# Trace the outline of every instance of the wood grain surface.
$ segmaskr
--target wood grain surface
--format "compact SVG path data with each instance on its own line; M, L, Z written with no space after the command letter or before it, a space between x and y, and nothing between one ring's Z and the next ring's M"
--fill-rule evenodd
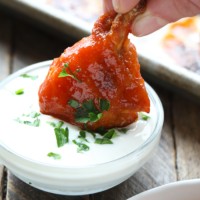
M152 82L149 82L157 92L160 97L164 107L165 117L160 143L158 148L149 161L130 178L126 181L115 187L106 191L95 194L83 196L65 196L52 194L36 189L29 185L24 183L16 177L8 170L4 167L0 165L0 200L88 200L124 200L132 196L147 190L161 185L179 180L191 179L200 177L200 123L199 118L200 108L200 104L190 100L187 98L171 92ZM64 41L59 38L38 29L32 23L31 25L23 20L1 12L0 17L0 81L9 74L28 65L38 62L52 59L59 56L65 48L72 45L76 40L67 36Z

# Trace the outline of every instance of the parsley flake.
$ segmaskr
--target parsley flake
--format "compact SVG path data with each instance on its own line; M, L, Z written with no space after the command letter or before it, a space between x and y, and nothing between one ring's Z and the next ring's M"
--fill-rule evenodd
M22 114L22 116L17 118L16 120L18 123L25 124L30 126L39 127L40 125L40 119L38 118L41 114L37 112L33 111L27 114Z
M78 146L77 152L80 153L84 151L89 151L89 149L90 149L88 145L87 145L81 141L81 142L75 140L71 141L76 145Z
M19 123L31 126L38 127L40 126L40 119L36 118L35 120L31 121L27 120L23 120L19 118L18 118L15 120Z
M97 105L98 107L95 106L94 101L95 100L90 99L83 102L82 104L77 101L73 99L72 99L68 101L68 103L72 108L76 109L75 116L75 118L76 122L83 123L85 124L89 122L92 123L96 122L102 118L103 114L102 112L107 110L110 108L110 104L108 100L102 99L99 100L99 105Z
M24 94L24 89L22 88L15 91L16 96L17 95L21 95Z
M55 122L47 122L48 124L55 128L61 128L63 126L64 122L62 121L58 121L57 123Z
M116 129L111 129L109 130L104 134L102 138L96 138L95 141L96 144L113 144L112 140L110 140L117 136L117 134L115 130Z
M31 78L29 79L35 80L39 77L38 76L34 76L27 74L21 74L20 77L27 78Z
M77 77L77 72L78 74L79 70L77 70L74 72L72 71L69 65L69 63L65 63L62 70L59 74L58 77L61 78L66 77L70 77L74 79L79 82L81 82Z
M60 147L64 146L67 142L68 144L69 138L68 139L69 135L69 131L67 127L65 129L63 128L54 128L54 132L56 136L57 146Z
M100 99L100 102L99 103L101 111L107 111L110 107L110 102L108 100L104 99Z
M146 121L150 119L150 116L147 115L141 112L139 114L142 120Z
M46 155L53 158L56 160L57 160L61 159L61 155L53 152L50 152Z
M95 143L98 144L113 144L113 142L108 138L96 138Z

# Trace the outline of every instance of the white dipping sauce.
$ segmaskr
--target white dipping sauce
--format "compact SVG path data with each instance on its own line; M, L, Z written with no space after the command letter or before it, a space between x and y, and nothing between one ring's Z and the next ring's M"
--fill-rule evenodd
M0 143L10 151L23 157L36 162L58 166L71 167L79 167L104 163L112 161L121 158L137 149L140 146L150 137L156 125L157 118L158 118L156 109L151 101L151 110L149 114L150 118L146 121L141 119L131 125L125 134L118 132L118 136L112 139L113 144L104 144L102 145L94 143L95 139L90 133L87 133L87 137L88 143L84 143L91 148L87 151L77 152L77 146L71 141L78 138L79 132L78 128L66 123L62 127L69 127L69 142L62 147L58 148L54 131L54 128L47 122L57 122L61 120L42 114L37 118L40 119L40 127L35 127L20 123L16 120L17 118L31 120L30 117L24 116L33 112L39 113L38 96L38 88L43 81L48 71L48 67L36 69L26 73L31 76L38 76L38 78L34 80L30 78L26 78L19 76L6 82L0 90L0 120L1 124L0 139ZM47 155L50 151L58 154L62 157L57 160ZM17 95L16 96L15 91L22 88L23 88L25 94Z

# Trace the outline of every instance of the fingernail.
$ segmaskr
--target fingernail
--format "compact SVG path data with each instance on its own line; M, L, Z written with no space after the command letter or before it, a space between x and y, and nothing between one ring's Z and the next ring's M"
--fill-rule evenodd
M119 11L120 5L120 0L112 0L114 10L117 12Z
M165 25L169 23L168 21L156 16L148 15L146 15L142 16L142 15L135 19L135 21L132 26L132 31L134 35L139 36L143 36L153 32L157 30Z

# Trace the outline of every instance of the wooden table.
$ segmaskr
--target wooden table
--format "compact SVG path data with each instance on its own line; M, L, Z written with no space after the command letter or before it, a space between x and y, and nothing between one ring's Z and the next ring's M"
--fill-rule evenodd
M0 165L0 200L15 200L75 200L124 200L132 196L152 188L175 181L196 178L200 178L200 105L187 98L171 92L157 85L150 83L158 93L164 106L165 116L164 126L162 131L162 135L159 146L154 156L139 170L131 178L119 185L113 188L103 192L86 196L78 196L74 197L57 195L41 191L30 186L24 183L17 178L4 167ZM11 73L30 64L58 57L63 50L68 46L72 45L77 40L67 36L64 40L42 31L24 21L0 12L0 81Z

